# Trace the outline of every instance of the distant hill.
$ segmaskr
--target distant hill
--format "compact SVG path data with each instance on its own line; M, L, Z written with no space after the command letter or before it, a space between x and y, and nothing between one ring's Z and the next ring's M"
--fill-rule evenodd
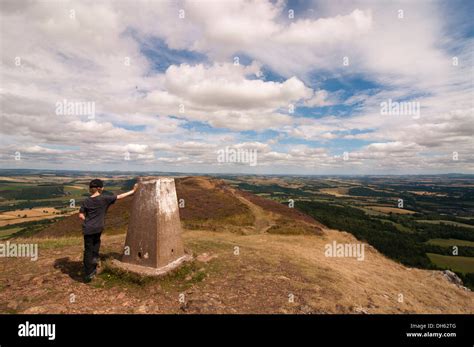
M199 176L193 177L176 178L176 185L178 200L185 206L180 209L180 216L183 226L188 229L203 229L219 231L251 232L259 232L262 224L262 220L256 220L255 213L258 209L269 215L264 218L260 215L261 219L271 218L279 221L271 224L267 231L271 233L278 233L282 230L278 226L285 225L287 229L284 233L301 234L320 233L321 229L319 224L312 218L296 210L271 200L265 199L250 193L231 188L222 181ZM115 202L109 209L106 218L105 234L118 234L126 232L133 197ZM59 221L30 236L33 237L68 237L81 235L81 222L76 213Z

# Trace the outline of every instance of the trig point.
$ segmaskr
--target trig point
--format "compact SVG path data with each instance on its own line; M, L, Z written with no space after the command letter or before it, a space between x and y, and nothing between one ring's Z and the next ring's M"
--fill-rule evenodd
M174 178L166 177L143 177L138 180L138 188L134 196L122 261L115 260L113 263L122 269L146 275L162 275L179 266L182 262L190 260L191 256L185 254L181 234L182 232Z

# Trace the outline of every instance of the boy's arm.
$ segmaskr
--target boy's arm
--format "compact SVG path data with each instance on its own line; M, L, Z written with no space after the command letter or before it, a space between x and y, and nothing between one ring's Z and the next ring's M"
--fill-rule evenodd
M78 218L79 217L83 222L85 219L85 210L84 201L81 205L79 212Z
M136 192L138 185L139 184L135 184L133 189L131 191L117 195L117 200L119 200L127 197L132 195Z

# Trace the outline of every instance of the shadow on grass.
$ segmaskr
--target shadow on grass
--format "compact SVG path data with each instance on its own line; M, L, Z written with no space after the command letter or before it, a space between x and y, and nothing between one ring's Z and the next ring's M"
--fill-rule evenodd
M62 273L66 274L72 279L78 282L84 282L84 278L83 263L82 261L73 261L68 257L64 257L55 260L54 265L53 265L55 269L60 269ZM100 259L104 262L110 259L120 259L121 254L116 252L108 252L100 255Z
M55 260L54 265L54 269L60 269L62 273L69 275L69 277L78 282L84 282L83 274L83 265L82 261L73 261L68 257L64 257Z
M120 260L122 256L122 254L118 252L106 252L108 253L100 254L100 257L101 261L105 261L115 259Z

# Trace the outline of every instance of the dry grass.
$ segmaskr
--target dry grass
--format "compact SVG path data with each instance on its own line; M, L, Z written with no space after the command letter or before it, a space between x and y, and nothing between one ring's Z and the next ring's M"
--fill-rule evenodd
M36 221L70 215L72 213L63 213L59 210L55 208L47 207L43 207L41 208L26 209L20 210L16 210L0 213L0 226L12 225L25 222Z
M323 189L319 189L319 192L325 194L332 195L338 197L350 196L348 194L348 192L349 188L327 188Z
M102 275L89 285L80 282L82 244L80 239L73 238L59 243L53 239L39 240L40 257L36 263L25 259L0 259L0 312L37 313L359 313L474 313L474 294L449 283L440 272L407 268L386 258L370 247L366 248L365 261L359 261L353 258L329 258L324 255L324 246L334 240L340 243L358 242L349 234L326 229L324 236L296 235L289 236L264 234L239 235L234 233L203 231L186 231L183 235L185 247L196 255L207 253L214 256L209 262L195 261L192 266L162 280L131 284L127 277ZM106 258L119 254L123 247L124 235L104 235L101 252ZM68 300L70 293L76 294L76 301L72 304ZM178 300L180 293L185 295L186 303L182 305ZM294 296L294 303L288 301L289 295ZM404 295L403 302L399 302L400 294ZM236 256L236 246L240 252Z
M225 185L222 181L209 179L200 177L189 177L176 180L176 187L178 199L184 199L185 207L180 209L180 216L183 221L194 223L204 223L207 221L212 220L215 224L221 221L226 221L235 216L240 216L233 221L236 222L241 222L245 225L251 224L253 221L248 207L237 199L234 195L230 194L224 189ZM248 214L248 218L243 217Z

